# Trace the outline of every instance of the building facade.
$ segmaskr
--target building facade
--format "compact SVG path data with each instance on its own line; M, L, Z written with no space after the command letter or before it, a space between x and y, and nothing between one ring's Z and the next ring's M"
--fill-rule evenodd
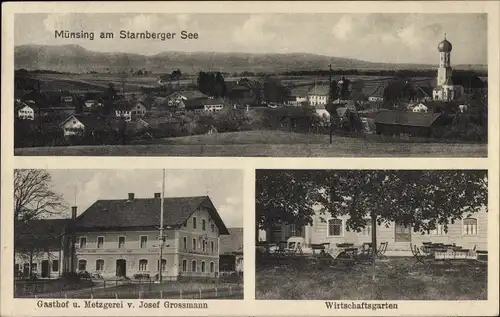
M171 280L175 280L180 277L217 277L219 270L219 236L228 234L228 230L208 197L196 197L166 198L164 205L164 227L163 244L158 231L161 199L157 193L154 198L135 198L133 194L129 194L129 198L122 200L99 200L77 218L75 261L77 270L98 274L106 278L120 276L148 275L153 278L158 276L160 270L159 255L162 254L161 269L162 277Z
M35 115L34 113L34 109L26 104L22 104L16 109L17 115L17 117L22 120L34 120Z
M455 243L465 249L487 250L488 226L488 212L484 209L475 214L448 224L447 232L443 225L437 225L436 229L424 234L420 232L414 232L412 228L394 223L377 225L377 242L388 242L388 250L390 255L399 256L405 256L410 254L410 244L420 245L424 242L451 244ZM273 242L286 241L291 237L304 237L305 248L313 244L329 243L331 249L335 249L336 244L349 243L359 246L366 242L371 242L372 228L370 223L359 232L349 231L346 227L347 215L336 218L328 217L319 213L313 216L312 224L300 227L293 225L278 225L266 232L260 229L259 240Z

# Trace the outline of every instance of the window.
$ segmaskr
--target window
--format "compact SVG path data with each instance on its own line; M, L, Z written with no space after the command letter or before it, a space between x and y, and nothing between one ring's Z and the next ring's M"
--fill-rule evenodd
M196 217L193 217L193 229L196 229L197 228Z
M213 273L214 273L215 269L215 267L214 262L210 262L210 272Z
M147 246L147 236L140 236L140 248L146 248Z
M125 244L125 238L124 236L120 236L119 238L118 236L118 248L124 248Z
M19 272L21 269L21 265L19 264L15 264L14 272L15 270L15 272Z
M433 235L445 235L444 226L440 224L436 224L436 229L430 231L432 232L429 232Z
M87 261L85 260L79 260L78 263L78 270L81 271L86 271L86 269Z
M478 235L477 234L477 219L473 218L467 218L463 220L463 235L472 236Z
M331 219L329 220L328 221L328 235L331 236L342 236L342 220L338 219Z
M196 250L196 240L194 237L192 240L192 250Z
M202 242L202 251L205 252L206 250L206 243L207 243L204 239Z
M206 221L204 218L202 221L202 230L205 231L206 229Z
M183 237L183 249L186 250L187 250L187 237Z
M37 264L38 263L33 263L32 262L31 267L32 272L37 272L37 267L38 269Z
M360 233L363 236L371 236L372 230L372 228L371 219L369 219L365 226Z
M214 251L214 243L212 240L210 243L211 249L212 254Z
M87 241L86 237L80 237L80 241L79 246L81 249L86 248L86 245Z
M141 259L140 261L139 259L139 271L147 271L148 262L149 261L145 259Z
M203 260L201 263L201 272L204 273L205 271L205 263Z
M212 222L211 227L211 231L214 232L215 230L215 226Z
M59 260L53 260L52 263L52 271L54 272L58 272L59 270Z
M104 269L104 261L103 259L99 259L97 260L96 261L96 271L103 271Z
M197 270L197 265L196 260L193 260L191 264L191 270L192 272L196 272Z
M162 259L162 263L161 270L162 272L166 271L167 264L167 260L166 259ZM157 264L157 270L159 269L158 265L159 261L158 259Z
M187 260L183 260L182 263L182 271L185 272L187 271Z
M104 237L102 236L98 236L97 239L97 248L102 248L104 243Z
M183 223L183 227L187 227L187 221Z

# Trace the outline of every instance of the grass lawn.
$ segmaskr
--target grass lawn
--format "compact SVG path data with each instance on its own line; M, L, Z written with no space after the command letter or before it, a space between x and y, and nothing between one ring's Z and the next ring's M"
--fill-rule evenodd
M257 265L256 272L256 299L323 300L487 300L487 270L485 266L469 268L456 264L451 267L440 264L425 266L421 264L414 265L414 261L410 258L388 258L376 262L377 281L372 283L371 264L357 264L350 269L340 265L323 268L308 265L307 269L289 266L279 268L271 265L261 266Z
M363 139L335 136L331 145L328 135L295 133L280 131L245 131L243 132L221 133L213 135L200 135L156 140L150 144L141 144L97 146L45 147L14 149L15 155L36 156L232 156L257 157L381 157L487 157L487 144L409 143L383 143L371 142Z

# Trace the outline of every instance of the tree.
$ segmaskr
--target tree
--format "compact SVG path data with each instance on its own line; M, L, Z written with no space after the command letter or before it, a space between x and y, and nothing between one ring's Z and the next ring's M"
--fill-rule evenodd
M66 204L61 195L54 192L51 188L51 174L44 170L26 169L16 169L14 172L14 219L23 221L42 218L59 214L66 209Z
M259 171L256 176L257 183L256 194L258 199L256 203L257 223L262 228L273 222L282 222L299 225L312 221L311 205L318 204L320 215L347 216L346 229L353 231L359 231L370 223L373 229L378 225L388 225L393 222L412 228L414 232L427 233L441 223L447 232L448 224L478 211L487 205L487 170L429 170L423 171L401 170L361 170L343 171L339 170L305 171L288 171ZM372 230L373 268L375 263L377 243L376 230ZM376 273L373 269L373 280Z

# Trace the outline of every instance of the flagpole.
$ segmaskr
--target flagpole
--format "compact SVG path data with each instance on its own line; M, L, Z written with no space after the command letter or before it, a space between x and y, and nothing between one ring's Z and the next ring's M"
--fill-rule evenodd
M163 282L162 281L162 256L164 241L163 231L164 229L163 225L164 203L165 181L165 169L163 169L162 172L162 190L161 194L160 213L160 218L159 235L160 241L159 260L158 264L159 276L159 283Z

